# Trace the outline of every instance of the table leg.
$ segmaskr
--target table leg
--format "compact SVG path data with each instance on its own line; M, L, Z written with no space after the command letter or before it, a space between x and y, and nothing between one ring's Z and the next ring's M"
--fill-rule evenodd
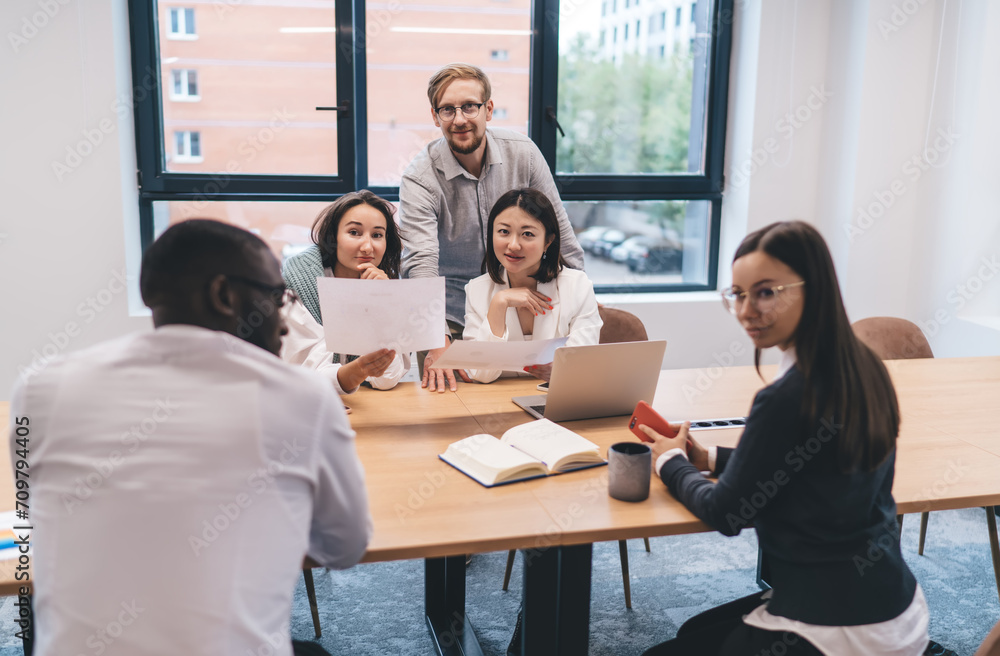
M442 558L430 558L425 560L425 607L426 619L437 653L441 656L484 656L474 630L465 613L465 555Z
M588 653L592 544L548 548L543 551L529 550L525 555L523 595L524 610L522 632L523 656L577 656Z

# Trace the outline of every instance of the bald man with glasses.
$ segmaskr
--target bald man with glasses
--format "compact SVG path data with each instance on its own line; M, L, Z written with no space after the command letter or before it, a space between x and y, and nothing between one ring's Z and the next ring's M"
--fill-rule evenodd
M494 109L489 79L480 68L455 62L444 67L432 76L427 87L432 119L443 135L420 151L405 170L400 186L400 221L404 248L401 271L404 278L446 277L446 312L449 340L461 338L465 311L465 286L473 277L481 276L489 211L498 198L512 189L532 187L541 191L553 202L559 222L563 257L572 268L583 269L583 255L547 164L539 150L529 138L511 130L487 128ZM430 351L421 359L422 385L433 391L456 390L456 378L453 371L433 368L433 364L448 346ZM471 383L464 370L459 377Z

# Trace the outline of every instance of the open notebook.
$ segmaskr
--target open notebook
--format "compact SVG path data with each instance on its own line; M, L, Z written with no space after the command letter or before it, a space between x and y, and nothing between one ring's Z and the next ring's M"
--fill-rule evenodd
M568 429L544 418L511 428L499 439L487 434L474 435L449 445L440 458L460 471L487 487L607 464L601 456L597 445Z

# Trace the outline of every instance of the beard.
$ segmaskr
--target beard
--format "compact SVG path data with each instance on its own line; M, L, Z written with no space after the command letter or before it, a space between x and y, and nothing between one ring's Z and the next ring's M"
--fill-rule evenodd
M268 301L255 306L246 302L241 306L234 334L238 338L265 350L277 356L280 352L282 341L282 334L278 327L280 319L277 315L280 311L272 302Z
M448 140L449 146L454 152L465 155L475 152L480 146L483 140L483 135L476 135L474 128L468 134L472 134L472 140L468 145L460 146L454 139L454 134L449 133Z

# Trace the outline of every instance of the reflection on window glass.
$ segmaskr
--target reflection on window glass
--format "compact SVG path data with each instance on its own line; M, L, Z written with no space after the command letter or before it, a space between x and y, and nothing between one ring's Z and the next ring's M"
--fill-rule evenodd
M609 24L614 18L601 18L598 0L562 0L560 21L558 115L566 134L557 138L557 172L564 174L678 174L702 172L705 93L708 71L704 49L696 49L691 45L696 26L641 32L641 20L664 22L663 3L648 3L631 9L632 14L640 13L633 33L625 22L622 41L617 40L617 27ZM600 32L610 26L614 35L610 43L602 42ZM682 8L676 7L678 18Z
M495 103L506 108L507 114L501 118L495 114L489 126L527 133L530 60L531 0L449 0L438 5L447 5L447 12L433 3L403 3L367 2L365 41L367 60L368 162L371 186L396 186L411 159L431 141L443 135L435 126L426 92L428 81L432 74L447 63L461 61L480 66L490 78Z
M306 249L313 243L311 239L311 228L316 218L328 204L313 202L253 202L231 201L225 202L198 200L194 201L159 201L153 203L154 227L154 239L171 225L193 218L203 218L219 220L249 230L266 241L280 262Z
M711 204L707 201L576 201L564 203L580 244L586 254L586 272L595 285L651 284L705 284L707 280L709 214Z
M162 92L163 138L168 144L172 134L198 131L209 145L202 156L169 157L165 169L172 172L296 175L337 175L337 115L333 112L316 111L317 106L337 106L335 67L335 2L286 2L279 0L247 2L199 2L197 20L190 0L158 0Z

